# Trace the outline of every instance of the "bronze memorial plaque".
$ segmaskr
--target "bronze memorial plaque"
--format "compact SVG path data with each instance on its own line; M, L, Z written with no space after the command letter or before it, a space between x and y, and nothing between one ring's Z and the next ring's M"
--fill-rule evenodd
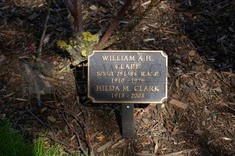
M88 57L88 97L95 103L158 103L162 103L167 97L167 70L168 64L167 55L162 51L141 51L109 50L103 50L101 51L94 51L93 54Z

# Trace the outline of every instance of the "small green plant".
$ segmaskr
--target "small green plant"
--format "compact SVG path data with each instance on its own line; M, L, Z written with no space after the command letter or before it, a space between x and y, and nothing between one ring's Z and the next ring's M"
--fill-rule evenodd
M12 128L12 125L8 122L1 122L0 125L0 156L31 156L32 150L32 146L24 139L22 135L20 135L18 131Z
M99 39L99 35L97 34L92 34L89 32L83 32L81 36L82 37L78 37L70 38L68 43L67 43L64 41L59 40L57 43L57 45L60 49L65 50L68 52L73 60L72 65L75 66L82 62L83 61L87 60L88 55L92 54L92 52L94 48L94 46L98 43Z
M56 145L51 146L49 143L48 138L44 137L40 137L35 141L33 149L33 155L36 156L60 156L65 155L65 152L64 152L62 147L61 146L56 144Z
M5 121L4 122L0 122L0 156L71 156L64 151L62 146L58 144L51 145L48 138L46 137L40 137L35 140L33 144L30 144L29 140L26 140L22 134L17 130L15 130L9 122ZM84 156L79 152L74 156ZM88 151L87 149L85 156L89 156Z

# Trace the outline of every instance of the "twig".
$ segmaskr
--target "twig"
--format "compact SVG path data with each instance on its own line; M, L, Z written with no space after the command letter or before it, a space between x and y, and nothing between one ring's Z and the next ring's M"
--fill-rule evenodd
M142 15L138 18L132 23L130 23L130 25L126 27L126 28L125 32L129 31L136 27L145 16L150 12L152 8L161 2L163 0L151 0L150 4L148 6Z
M32 112L27 108L25 109L35 118L42 124L50 128L51 129L53 128L49 125L45 123L40 119Z
M81 140L78 134L75 130L73 130L69 124L67 119L65 117L64 112L63 115L62 114L64 121L65 121L67 126L68 126L71 131L73 131L73 133L75 133L77 139L78 145L80 147L78 147L82 152L85 156L86 154L86 152L82 145Z
M90 137L87 126L86 125L84 121L80 118L73 112L69 110L70 111L67 111L65 110L66 113L68 113L74 117L74 120L75 118L78 122L78 123L82 124L82 125L85 129L85 135L87 144L91 152L92 150L92 146L90 142Z
M102 49L102 48L106 42L107 42L109 38L112 34L114 30L119 24L120 17L121 18L122 18L124 14L130 5L132 1L133 0L126 0L125 4L124 5L118 13L118 14L111 23L108 29L104 35L101 39L98 44L96 44L94 48L98 50Z
M104 36L104 37L100 40L104 39L103 40L105 40L106 41L102 41L102 44L101 41L96 45L95 46L95 50L97 47L99 51L99 49L104 49L109 46L111 45L120 38L121 38L121 36L125 35L126 32L129 32L135 28L149 12L152 8L161 2L163 0L151 0L151 1L146 10L142 13L140 17L135 20L135 21L131 23L125 28L124 29L124 30L119 33L113 38L109 39L110 36L112 32L109 34L107 35L110 35L105 37L106 33ZM105 32L108 33L108 32L109 31Z
M76 131L72 131L75 133L77 140L77 141L79 145L79 147L83 154L86 155L86 152L82 145L81 140L78 133Z
M80 124L85 128L85 133L86 133L85 135L87 144L91 152L93 151L92 148L92 146L90 142L90 137L87 126L86 125L84 121L80 118L72 111L68 109L60 107L56 107L51 105L45 104L47 106L51 108L58 109L62 110L64 113L68 113L69 114Z
M39 46L38 52L38 56L40 59L42 50L43 44L43 40L44 40L47 28L48 20L49 20L50 12L51 0L49 0L47 8L47 14L43 29L43 33L42 33Z

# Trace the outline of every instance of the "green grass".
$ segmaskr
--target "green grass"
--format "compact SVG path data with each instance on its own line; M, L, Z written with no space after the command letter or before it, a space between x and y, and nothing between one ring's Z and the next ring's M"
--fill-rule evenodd
M63 151L61 146L56 144L56 145L53 146L49 145L48 140L46 137L39 137L34 144L33 153L34 156L62 156L64 154L65 156L65 152Z
M24 136L20 134L20 132L12 128L12 125L8 122L0 122L0 156L66 156L70 155L64 152L63 147L57 144L53 145L50 145L49 142L48 138L44 137L40 137L33 143L31 143L23 137ZM77 156L81 156L78 152Z
M24 140L23 136L19 134L19 133L17 130L13 129L10 123L8 122L4 122L0 123L0 156L31 156L32 150L32 146Z

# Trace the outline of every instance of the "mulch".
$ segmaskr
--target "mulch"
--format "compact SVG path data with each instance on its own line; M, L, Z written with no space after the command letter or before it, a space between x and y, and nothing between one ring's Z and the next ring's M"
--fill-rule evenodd
M179 0L175 1L163 1L152 9L146 17L131 31L126 33L117 41L107 49L142 50L164 50L168 55L169 60L168 73L168 99L163 104L135 105L134 115L135 119L135 137L131 140L123 139L120 132L120 104L93 104L86 98L86 67L67 69L53 76L48 76L38 71L39 66L32 57L38 47L46 14L46 10L42 3L37 3L20 5L20 1L6 1L0 2L0 56L0 120L9 120L14 123L15 128L19 129L25 134L35 138L44 134L51 139L51 144L56 142L62 145L67 153L73 154L79 151L83 152L87 149L100 156L125 155L147 156L158 155L172 156L179 155L235 155L235 149L235 47L235 29L234 25L235 13L235 3L231 0L189 1ZM68 39L72 32L68 11L62 2L53 1L46 36L50 40L43 45L42 58L49 71L53 73L68 65L70 61L67 54L56 48L56 42L61 39ZM122 1L97 1L83 1L84 28L94 33L106 29L119 8L123 5ZM134 20L138 14L138 5L136 1L125 16L116 32L123 31L126 25ZM45 95L31 86L35 83L45 91ZM149 1L143 0L142 6L143 10L148 6Z

